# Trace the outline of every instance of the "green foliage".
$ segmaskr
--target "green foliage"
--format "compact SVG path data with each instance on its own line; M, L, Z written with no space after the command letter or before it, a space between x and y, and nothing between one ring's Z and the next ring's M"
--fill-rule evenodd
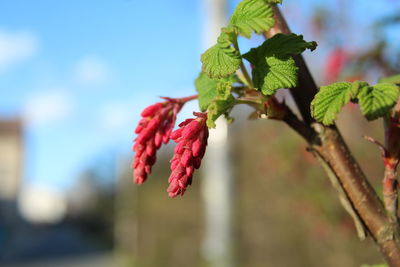
M209 105L216 95L216 89L218 81L218 79L213 79L208 77L205 73L201 72L197 79L195 81L195 86L198 93L198 101L200 109L202 112L206 111Z
M312 115L316 120L321 122L326 125L333 124L337 114L341 111L342 107L352 100L357 100L360 105L361 111L368 120L373 120L383 116L388 113L395 104L399 96L399 90L396 85L388 83L380 83L373 86L369 86L367 82L357 81L353 83L345 82L339 82L326 86L322 86L317 94L311 104L311 109Z
M263 0L244 0L238 4L232 16L230 21L230 25L236 27L238 30L239 34L247 38L250 38L253 31L259 34L270 29L274 25L273 12L271 7L267 1Z
M373 86L366 86L362 87L358 95L359 104L362 112L368 120L373 120L383 116L395 105L397 100L399 96L399 90L397 86L393 84L389 83L379 83Z
M277 34L265 42L262 46L264 45L264 49L268 50L275 55L281 57L295 54L299 54L308 49L312 51L316 49L317 45L315 41L308 42L303 39L303 35L299 35L291 33L292 34Z
M204 52L201 57L202 67L203 71L211 78L218 78L225 77L235 72L239 67L242 60L239 52L234 46L237 42L237 36L236 29L232 27L222 28L221 33L217 40L217 44L213 46Z
M306 49L314 50L317 46L316 42L305 42L302 35L290 34L277 34L266 41L260 46L256 48L252 48L249 52L243 55L244 58L250 62L253 66L252 74L253 78L253 82L256 89L261 90L266 95L271 95L275 93L278 88L291 88L296 86L297 82L297 73L298 69L291 55L301 53Z
M220 44L216 44L210 48L204 53L202 54L201 59L202 64L203 62L202 68L205 73L211 78L218 78L225 77L235 72L239 68L241 61L241 57L239 53L235 48L231 47L223 47L222 48Z
M215 122L218 118L220 116L229 112L235 103L235 99L231 93L233 83L238 81L236 75L231 75L227 77L218 79L209 78L205 73L200 73L199 77L196 79L195 84L198 95L199 106L202 112L207 110L208 112L207 126L210 128L215 128Z
M333 124L337 114L341 111L342 107L348 103L351 99L355 98L358 92L360 84L354 83L354 84L347 82L339 82L326 86L322 86L319 91L316 95L311 104L311 111L312 115L316 120L321 122L326 125Z
M265 58L265 59L262 63L257 65L253 70L253 79L255 87L260 88L263 94L268 95L273 95L277 89L282 88L291 88L296 86L297 82L297 73L298 69L292 57L287 57L282 59L272 56L270 56Z
M260 33L269 29L274 25L273 12L268 0L243 0L236 8L232 16L228 27L222 29L220 36L218 37L217 44L213 46L203 53L201 57L202 69L210 78L218 78L225 77L235 72L239 67L242 61L242 59L237 44L237 37L239 34L244 36L250 38L253 31L259 34ZM271 2L277 2L275 0Z
M387 83L400 84L400 74L396 74L398 75L394 75L389 77L382 78L378 81L381 83Z
M208 109L207 126L210 128L215 128L215 122L220 116L224 114L228 117L229 112L233 107L235 103L235 98L231 95L225 100L219 100L217 99L213 101L210 105Z
M282 2L282 0L267 0L268 3L275 4L281 4Z
M230 90L233 83L237 81L236 75L227 76L229 77L217 79L209 78L205 73L201 72L198 77L195 81L195 86L198 93L198 100L200 109L202 112L206 111L208 107L211 103L217 96L221 99L225 99L227 94L230 94Z
M235 103L235 99L231 93L233 77L232 79L223 81L218 81L216 89L216 95L208 107L207 127L211 128L215 128L215 122L220 116L224 114L228 117L228 113L233 107Z
M218 38L217 39L217 44L222 48L231 48L232 45L237 43L237 29L233 27L225 27L221 29L221 32Z

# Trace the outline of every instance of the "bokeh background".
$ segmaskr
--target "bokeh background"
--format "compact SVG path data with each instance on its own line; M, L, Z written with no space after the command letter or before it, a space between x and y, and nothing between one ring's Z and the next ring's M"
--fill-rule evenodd
M229 149L231 210L228 251L216 256L211 253L205 238L208 234L204 209L205 194L200 192L204 170L199 171L184 198L169 199L166 192L172 145L161 149L156 166L148 182L140 187L133 185L131 168L133 131L143 108L157 101L157 96L181 97L194 94L193 82L201 68L199 58L207 43L207 7L214 1L194 0L113 0L62 1L40 0L0 1L0 266L289 266L332 266L350 267L383 262L371 239L361 242L357 238L351 219L342 208L327 178L314 158L307 152L305 143L281 123L267 120L247 120L251 110L245 107L235 108L228 136ZM393 0L301 0L285 0L282 9L293 31L304 35L306 40L316 40L319 45L317 51L305 53L306 59L319 85L341 80L365 80L374 84L381 76L399 73L400 23L400 2ZM378 191L383 170L377 148L363 140L362 135L367 134L382 140L381 122L366 123L355 105L349 105L339 117L339 126L354 153ZM263 39L255 37L240 42L242 51L261 43ZM194 102L185 106L177 120L181 121L198 108ZM227 15L231 13L239 0L225 1Z

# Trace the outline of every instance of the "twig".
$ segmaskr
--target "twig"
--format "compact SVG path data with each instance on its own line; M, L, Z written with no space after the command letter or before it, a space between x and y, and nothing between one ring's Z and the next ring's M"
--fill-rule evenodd
M372 143L378 146L379 150L380 148L382 158L385 158L387 155L387 151L383 144L380 143L380 142L373 138L369 136L364 135L363 138Z
M315 124L318 134L305 139L309 143L313 150L317 152L323 162L328 165L330 169L335 175L354 211L359 217L379 247L383 255L390 266L400 266L400 245L398 237L398 224L393 225L385 213L384 206L362 171L359 165L353 157L336 126L327 127L319 124ZM314 123L310 113L310 104L318 89L302 57L294 57L299 68L299 78L298 87L290 90L303 118L305 126L311 127ZM279 33L289 34L290 30L285 21L278 8L274 7L276 25L266 34L267 37Z
M398 211L398 182L396 178L396 172L398 161L398 159L390 154L383 144L373 138L368 136L364 136L365 139L374 144L378 146L381 151L381 156L383 160L385 167L384 176L382 181L382 185L383 197L385 208L393 225L398 223L397 209ZM390 129L390 125L389 127L388 132ZM388 142L388 140L385 141Z
M383 196L385 207L387 211L392 224L397 224L398 222L397 209L398 211L398 182L396 178L396 168L393 164L389 164L385 166L385 168L383 182Z

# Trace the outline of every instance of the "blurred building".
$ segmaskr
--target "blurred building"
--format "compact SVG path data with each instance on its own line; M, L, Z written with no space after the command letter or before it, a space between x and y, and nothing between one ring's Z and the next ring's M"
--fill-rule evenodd
M18 218L16 205L17 201L17 197L21 182L23 159L23 147L22 126L22 122L17 119L13 120L0 120L0 224L7 225L12 225Z
M4 247L5 245L11 237L11 233L20 225L21 221L17 211L17 198L20 187L21 181L23 161L23 148L22 125L22 121L15 119L17 120L0 120L0 247ZM4 253L0 253L0 259L2 259Z
M0 120L0 201L15 201L20 187L23 162L23 152L22 129L22 124L20 120Z

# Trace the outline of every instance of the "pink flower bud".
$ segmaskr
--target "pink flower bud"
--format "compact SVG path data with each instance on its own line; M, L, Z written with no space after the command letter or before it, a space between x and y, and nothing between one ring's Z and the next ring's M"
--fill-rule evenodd
M193 165L195 169L199 169L201 165L201 158L197 157L193 159Z
M154 144L156 148L156 149L160 148L160 147L162 143L163 135L159 132L157 132L154 139Z
M191 119L187 119L179 124L179 125L177 126L182 127L188 124L195 119L189 118Z
M146 152L149 157L153 155L155 152L155 147L154 143L150 141L150 143L149 141L146 147Z
M197 157L200 153L202 146L203 148L202 143L200 140L200 139L197 139L194 143L193 141L192 150L193 157Z
M166 101L154 104L144 109L141 114L142 118L134 131L138 135L133 146L133 150L135 153L132 165L134 169L134 182L138 184L142 183L147 179L147 175L151 173L151 168L154 164L156 160L156 152L160 147L162 143L166 143L170 140L170 135L175 124L177 114L183 106L184 102L178 99L165 98Z
M180 128L171 133L170 137L172 138L170 139L176 140L181 137L183 128Z
M193 121L186 125L186 126L182 132L182 138L187 140L192 139L192 137L197 135L198 131L201 130L201 126L199 122L197 121Z
M143 126L139 124L136 128L134 132L137 134L139 133L143 130Z
M185 143L183 142L179 142L181 143L178 143L174 149L174 152L177 154L183 154L185 147Z
M174 150L175 153L171 161L171 174L168 180L170 184L167 190L170 197L175 197L178 195L183 195L186 190L187 186L191 184L194 170L200 167L202 157L203 157L207 143L208 134L208 130L206 123L207 118L205 113L193 113L198 118L194 119L188 119L178 125L181 127L171 134L172 139L178 143Z
M181 193L181 190L177 182L178 181L174 181L172 182L171 182L167 190L167 193L168 191L170 197L174 197Z
M189 167L191 163L192 158L192 154L191 150L187 149L185 149L181 157L181 164L185 167Z
M158 111L163 108L163 103L159 103L159 102L147 107L142 111L141 116L144 117L153 117L157 111L158 113Z
M171 161L171 172L173 170L178 166L179 162L180 162L178 158L175 158L175 159Z
M188 166L190 167L186 167L186 175L191 177L194 171L194 167L192 166Z

